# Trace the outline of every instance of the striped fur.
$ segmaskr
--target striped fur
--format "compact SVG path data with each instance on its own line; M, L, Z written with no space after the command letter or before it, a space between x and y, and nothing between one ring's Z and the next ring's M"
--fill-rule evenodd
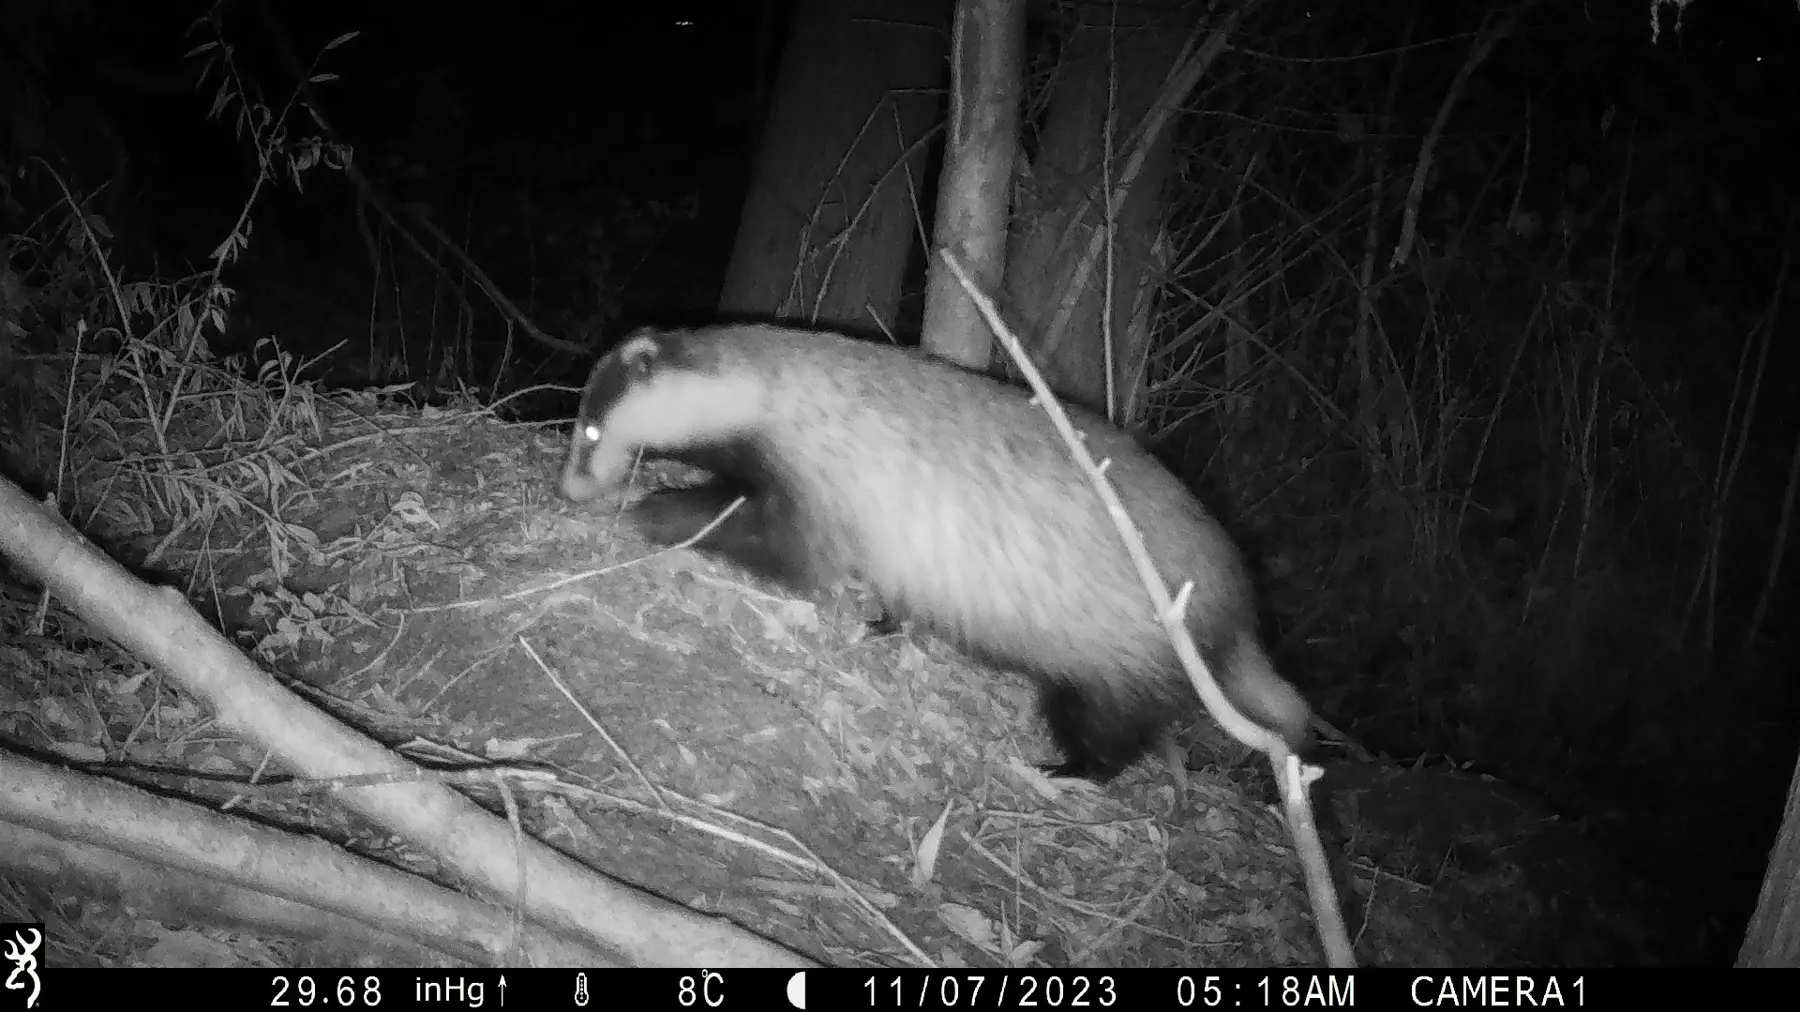
M632 507L637 526L654 542L668 544L692 536L739 493L751 498L698 547L800 590L858 577L875 592L892 617L911 619L945 636L977 659L1038 678L1043 713L1066 759L1051 772L1108 780L1145 753L1172 720L1193 712L1197 702L1104 506L1029 393L923 355L833 334L764 326L723 326L690 331L640 331L597 365L586 388L561 485L566 497L583 502L620 487L638 455L679 460L715 475L707 486L653 493ZM1112 461L1107 472L1166 581L1195 580L1189 612L1191 631L1221 686L1245 715L1299 746L1310 712L1300 694L1275 672L1258 639L1251 583L1231 539L1180 482L1125 434L1093 414L1069 409L1095 458Z

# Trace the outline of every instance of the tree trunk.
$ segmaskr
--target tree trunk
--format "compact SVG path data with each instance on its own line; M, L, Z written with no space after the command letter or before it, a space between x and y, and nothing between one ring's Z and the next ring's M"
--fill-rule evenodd
M936 356L978 369L988 365L993 338L972 302L935 253L940 247L952 250L984 293L994 294L1003 271L1024 72L1025 0L962 0L958 3L951 55L953 73L944 160L932 230L921 345Z
M797 0L772 102L720 302L721 315L793 318L856 330L890 325L898 306L903 272L917 218L915 202L925 158L925 138L935 113L944 69L943 7L937 0Z
M1736 963L1737 967L1800 967L1800 764L1797 764L1790 786L1782 823L1773 847L1756 909L1750 920Z
M1007 265L1007 292L1023 336L1050 385L1062 395L1124 420L1139 384L1147 341L1147 287L1155 279L1151 254L1163 211L1162 189L1174 159L1169 130L1154 130L1130 179L1128 159L1164 92L1165 81L1190 35L1199 9L1176 0L1160 0L1133 6L1079 5L1080 20L1067 39L1038 154L1014 224ZM1108 223L1106 186L1127 188L1117 210L1111 244L1096 242ZM1108 319L1112 342L1109 379ZM1107 162L1110 117L1111 162Z

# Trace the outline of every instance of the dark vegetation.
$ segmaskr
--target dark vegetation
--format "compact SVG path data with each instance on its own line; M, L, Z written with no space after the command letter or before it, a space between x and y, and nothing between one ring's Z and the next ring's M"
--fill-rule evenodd
M1663 957L1679 961L1728 957L1754 898L1799 740L1787 516L1800 372L1791 335L1800 19L1791 4L1703 0L1653 26L1646 5L1269 5L1252 17L1182 120L1144 433L1234 524L1261 563L1282 663L1329 720L1368 747L1407 762L1464 764L1541 795L1678 898L1688 931ZM279 391L305 361L329 385L403 384L418 401L497 396L580 377L587 358L537 342L522 324L595 348L634 323L700 316L716 300L759 115L757 37L782 31L753 6L613 8L603 26L525 12L461 17L424 4L315 5L276 33L255 4L8 3L0 13L0 464L99 528L154 530L168 519L118 516L91 482L127 470L149 490L184 466L177 431L195 390L259 400L212 449L221 468L297 417ZM508 408L546 419L570 411L568 395L534 391ZM209 60L210 76L155 88L118 70L174 76ZM146 493L169 517L202 516L212 506ZM1433 144L1419 199L1409 200L1426 138ZM296 94L296 68L337 76ZM1503 23L1511 29L1479 58L1476 41ZM206 494L251 496L259 476ZM366 187L340 168L349 148Z

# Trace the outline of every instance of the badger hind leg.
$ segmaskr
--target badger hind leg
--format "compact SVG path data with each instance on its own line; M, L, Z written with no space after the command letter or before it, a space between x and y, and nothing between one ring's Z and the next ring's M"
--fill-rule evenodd
M810 590L815 579L808 548L795 527L794 513L786 498L776 493L757 493L736 483L716 481L689 488L657 490L631 507L632 525L651 543L665 546L685 542L707 528L741 495L746 499L695 543L696 550L728 560L754 574L796 590Z
M1054 742L1065 756L1064 762L1040 766L1049 776L1086 778L1102 784L1110 781L1154 746L1171 718L1169 709L1153 704L1154 694L1130 694L1128 698L1142 702L1129 702L1098 684L1090 684L1063 677L1045 679L1040 688L1039 705Z

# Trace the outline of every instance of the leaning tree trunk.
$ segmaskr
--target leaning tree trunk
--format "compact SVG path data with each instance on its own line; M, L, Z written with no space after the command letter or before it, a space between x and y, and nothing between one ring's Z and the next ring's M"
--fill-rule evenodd
M1003 273L1015 157L1019 147L1020 102L1023 88L1026 0L959 0L952 39L950 109L946 124L945 154L931 236L931 247L951 250L984 293L994 294ZM984 368L990 360L993 338L975 305L939 258L933 256L927 264L927 288L920 345L935 355L971 368Z
M1062 395L1121 417L1140 379L1147 332L1142 323L1148 286L1153 278L1151 251L1162 219L1164 183L1174 160L1166 118L1170 101L1164 84L1192 31L1198 7L1176 0L1156 0L1131 6L1077 5L1078 22L1068 33L1037 156L1015 217L1008 259L1006 288L1023 336L1050 385ZM1106 186L1125 190L1116 210L1111 244L1099 241L1108 222ZM1110 382L1105 337L1109 301L1112 340ZM1131 157L1145 135L1141 158Z
M1800 763L1791 780L1782 824L1773 847L1756 909L1747 926L1745 938L1737 959L1738 967L1800 967Z
M943 5L935 0L797 0L772 102L720 302L720 314L788 318L856 329L887 327L893 322L916 220L915 207L925 155L924 139L931 126L944 73Z

